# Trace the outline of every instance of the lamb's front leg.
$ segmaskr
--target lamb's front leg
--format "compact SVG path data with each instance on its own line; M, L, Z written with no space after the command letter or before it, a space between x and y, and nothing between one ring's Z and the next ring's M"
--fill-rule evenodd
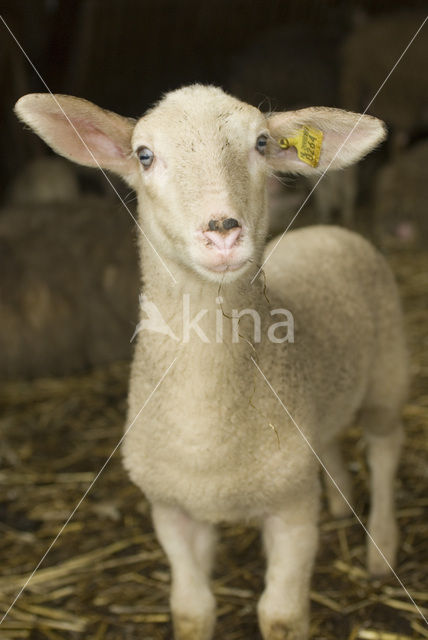
M214 528L209 524L198 522L192 519L179 509L160 505L154 505L152 510L153 520L158 538L170 562L172 574L171 597L171 607L173 619L174 633L176 640L211 640L215 622L215 600L210 588L210 576L216 538Z
M267 561L266 586L258 606L259 624L264 640L303 640L307 637L309 624L309 589L314 557L317 549L318 533L318 490L315 485L313 494L291 504L278 513L266 517L263 524L263 535Z

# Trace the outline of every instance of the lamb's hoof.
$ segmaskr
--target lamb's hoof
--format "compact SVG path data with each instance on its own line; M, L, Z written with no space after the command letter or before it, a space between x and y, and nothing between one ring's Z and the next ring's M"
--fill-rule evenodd
M389 577L393 572L393 562L386 563L384 558L380 555L374 546L371 543L368 552L368 557L367 566L370 577L374 579L383 580Z
M173 627L174 625L174 636L175 640L211 640L213 632L213 627L214 625L212 620L197 618L184 615L178 615L174 617Z
M306 640L307 634L300 627L300 631L297 627L291 626L287 623L279 621L278 622L274 622L267 627L264 632L263 635L264 640Z
M369 529L373 538L376 542L377 546L369 539L367 553L367 565L369 573L371 577L381 579L386 578L392 574L395 566L399 535L395 522L388 527L383 526L381 533L378 528L376 532L373 527Z
M270 612L264 610L262 597L259 607L259 625L264 640L306 640L308 635L308 625L309 619L307 615L303 615L298 617L285 617L278 612L274 615Z
M257 608L259 625L263 640L307 640L309 629L309 613L308 600L302 607L293 606L285 600L281 595L274 591L265 590L260 599Z

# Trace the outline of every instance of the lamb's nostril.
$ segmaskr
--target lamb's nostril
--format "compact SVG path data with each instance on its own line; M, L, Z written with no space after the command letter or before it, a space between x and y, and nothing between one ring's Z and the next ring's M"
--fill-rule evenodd
M237 220L233 218L228 218L223 221L223 227L226 231L227 230L240 226Z
M218 221L213 219L209 221L208 226L210 231L214 231L218 230Z

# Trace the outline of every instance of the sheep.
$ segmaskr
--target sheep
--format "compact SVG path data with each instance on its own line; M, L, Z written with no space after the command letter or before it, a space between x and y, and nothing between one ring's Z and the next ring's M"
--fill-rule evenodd
M0 286L0 354L0 379L30 378L49 375L65 375L116 360L130 360L132 353L130 341L138 315L138 290L139 274L132 219L123 215L120 206L96 197L81 197L78 201L46 204L9 205L0 210L0 271L2 275Z
M386 157L395 158L415 136L426 133L428 125L428 113L427 106L428 96L423 62L428 56L427 40L420 34L411 40L427 15L417 10L400 10L387 15L380 15L369 19L360 12L354 16L355 27L345 39L341 48L340 95L340 105L347 110L356 111L368 109L368 113L374 113L387 123L390 133L387 146L360 173L355 166L346 172L342 186L342 194L347 219L352 221L358 194L373 202L373 176ZM370 218L370 231L373 236L375 224Z
M7 203L20 206L42 204L70 202L77 199L79 195L79 186L75 171L69 164L60 158L47 156L36 158L25 165L12 182L8 190Z
M102 174L96 174L86 167L79 167L71 165L60 157L38 156L27 162L24 166L15 176L6 190L6 206L27 206L69 203L76 203L83 196L93 195L117 203L118 195L122 198L128 198L128 194L124 193L123 186L115 176L110 176L109 183Z
M380 245L384 247L393 246L399 247L414 246L426 247L428 239L428 222L426 214L428 195L428 186L426 176L426 169L428 161L428 140L424 140L406 149L380 169L376 180L374 210L376 236Z
M332 514L343 517L351 507L334 488L333 477L348 501L351 497L349 475L340 457L337 436L358 417L367 438L372 500L369 518L368 567L371 574L384 574L394 566L398 540L393 484L403 436L400 415L407 388L407 364L400 305L393 277L383 258L366 240L342 228L317 226L293 231L267 245L266 177L272 170L315 175L330 165L336 169L357 161L385 137L383 124L375 118L322 107L266 115L215 87L196 84L174 90L135 122L73 96L25 95L16 105L16 113L56 151L78 163L113 170L135 189L139 198L140 258L145 297L169 330L144 331L145 312L141 311L142 329L137 335L129 388L129 419L123 446L123 462L131 478L150 500L156 534L168 557L172 569L171 606L176 640L210 640L217 616L210 581L218 522L252 521L262 528L267 561L266 586L258 604L259 624L264 640L306 639L309 625L309 586L318 537L319 489L319 459L331 475L326 489ZM283 143L299 136L314 136L319 155ZM294 338L274 314L289 312L294 320ZM260 336L253 328L260 319Z
M391 131L390 140L390 151L393 156L404 147L414 135L427 130L428 124L428 89L426 84L424 63L428 55L428 43L422 32L415 38L390 76L390 72L426 17L426 12L415 10L401 10L388 15L381 15L360 24L345 41L342 50L342 68L340 85L341 103L344 108L352 110L360 110L367 107L370 101L376 96L371 109L386 122ZM377 95L378 90L387 77L387 83Z

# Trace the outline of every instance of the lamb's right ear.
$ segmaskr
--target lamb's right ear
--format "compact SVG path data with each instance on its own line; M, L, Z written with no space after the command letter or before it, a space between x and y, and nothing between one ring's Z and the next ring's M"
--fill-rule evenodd
M136 159L132 157L131 139L134 126L133 121L101 108L86 100L66 95L38 94L28 94L19 99L15 106L15 111L18 117L27 124L49 145L58 153L80 164L92 167L100 167L111 170L126 178L130 178L132 173L138 169Z

